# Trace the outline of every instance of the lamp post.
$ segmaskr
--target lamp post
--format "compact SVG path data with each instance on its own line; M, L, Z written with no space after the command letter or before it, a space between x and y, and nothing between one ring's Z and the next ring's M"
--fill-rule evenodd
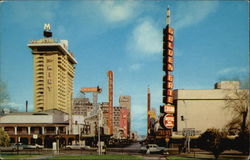
M184 99L183 102L185 106L185 117L184 116L181 116L181 120L184 121L185 125L185 130L187 131L183 133L185 133L186 140L185 141L185 147L189 148L187 149L189 150L187 150L189 154L190 150L190 134L189 136L190 133L187 127L188 127L187 124L187 120L189 119L186 118L187 116L187 107L186 102Z
M101 151L101 146L102 148L101 143L101 131L102 117L102 111L100 107L100 106L99 104L98 113L98 154L101 155L102 154Z

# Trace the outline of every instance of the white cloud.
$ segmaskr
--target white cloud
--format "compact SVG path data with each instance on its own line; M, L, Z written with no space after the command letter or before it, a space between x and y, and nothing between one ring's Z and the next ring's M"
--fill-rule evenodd
M161 30L157 28L156 28L155 24L151 21L146 19L147 20L143 20L140 24L135 27L132 33L132 35L129 39L128 42L128 49L134 53L141 54L139 55L146 56L151 56L160 53L162 50L162 37Z
M248 72L248 69L244 67L232 67L228 68L225 68L221 70L220 70L216 73L219 75L226 75L232 73L244 73Z
M106 19L107 20L110 22L118 22L127 20L135 16L136 14L136 8L138 4L136 1L117 1L119 2L113 1L105 1L100 3L100 8L101 12Z
M100 8L103 14L106 19L107 20L111 22L118 22L127 20L135 16L135 9L137 6L137 2L133 1L119 1L119 3L118 3L114 1L106 1L102 3L101 4L101 8Z
M139 14L144 10L139 7L139 4L142 2L136 1L120 1L110 0L106 1L82 1L75 3L74 3L68 7L73 9L64 11L64 14L68 14L69 16L78 20L76 24L72 25L67 24L67 30L71 30L75 29L75 25L76 26L82 25L84 29L77 35L79 38L83 37L87 35L97 35L102 34L115 28L121 28L128 25L132 23L135 18L139 16Z
M173 21L173 25L176 30L185 28L199 23L202 21L212 13L218 8L218 1L189 1L191 2L182 3L178 3L176 10L173 12L176 13L172 16L173 18L172 23Z

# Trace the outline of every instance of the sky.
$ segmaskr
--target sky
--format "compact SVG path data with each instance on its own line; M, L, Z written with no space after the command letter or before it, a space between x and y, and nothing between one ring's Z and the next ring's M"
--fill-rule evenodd
M31 51L27 46L30 40L43 38L43 28L44 24L50 23L54 38L69 41L69 48L73 53L78 63L75 70L74 89L74 97L80 96L79 90L83 87L95 87L99 85L103 91L99 96L99 102L108 102L108 86L107 71L111 69L114 73L114 106L118 105L119 96L130 95L132 103L131 109L132 115L132 129L142 135L146 133L147 87L151 89L151 105L159 114L159 107L162 103L162 78L164 74L162 70L162 31L166 24L166 12L168 5L171 10L171 26L175 29L174 42L174 89L213 89L215 83L224 80L235 80L248 81L249 71L249 26L248 22L249 2L245 1L180 1L154 0L132 0L118 1L110 0L104 1L98 0L92 1L88 0L76 1L42 1L8 1L0 2L0 72L1 80L5 82L10 99L7 105L18 108L20 112L25 110L25 101L29 100L29 111L33 111L33 61Z

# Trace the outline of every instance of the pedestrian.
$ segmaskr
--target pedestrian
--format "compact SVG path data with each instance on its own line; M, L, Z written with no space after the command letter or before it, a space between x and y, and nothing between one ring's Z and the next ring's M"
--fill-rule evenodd
M147 144L147 148L146 146L147 150L146 154L150 154L149 146Z
M182 151L182 144L179 144L178 147L178 151L180 155Z
M106 149L107 149L106 145L104 145L104 153L106 156Z
M184 146L183 151L185 154L186 152L186 146Z

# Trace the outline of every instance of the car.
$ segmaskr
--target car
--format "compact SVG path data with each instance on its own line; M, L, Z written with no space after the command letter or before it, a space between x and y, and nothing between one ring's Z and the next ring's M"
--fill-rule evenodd
M153 153L159 153L163 154L167 153L167 148L163 147L160 147L156 144L148 144L144 146L143 145L140 149L140 152L145 153L150 153L148 154Z
M34 145L22 145L23 147L23 149L42 149L45 147L41 145L36 144Z
M84 146L79 144L74 144L70 145L67 145L65 148L69 150L75 150L79 149L77 150L81 149L84 150L93 151L97 150L97 148L93 148L89 146L84 145L86 146Z
M75 150L80 149L84 149L84 146L83 146L79 144L74 144L70 145L67 145L65 148L69 150Z
M6 152L13 151L23 150L22 144L11 144L10 146L2 147L0 147L0 151L2 152Z

